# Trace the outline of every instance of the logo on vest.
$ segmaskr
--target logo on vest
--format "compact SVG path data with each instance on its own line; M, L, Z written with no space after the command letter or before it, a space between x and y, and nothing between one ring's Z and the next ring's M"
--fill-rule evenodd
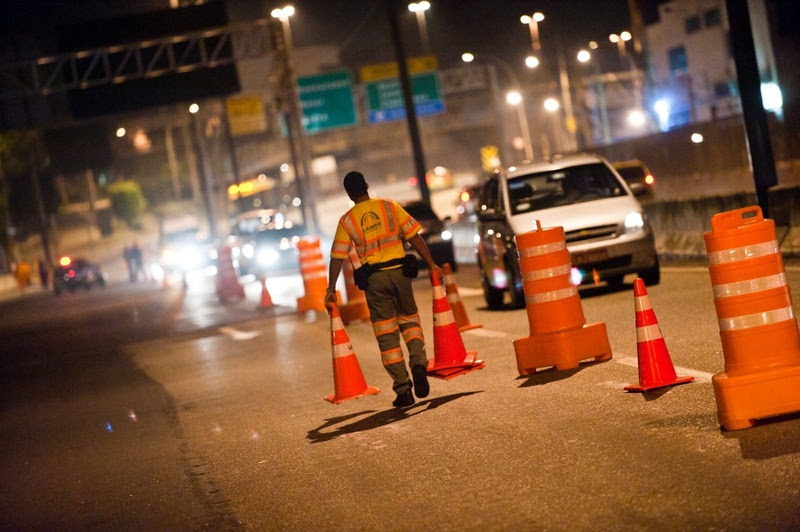
M366 212L361 218L360 223L363 234L364 233L380 230L383 226L382 221L374 212Z

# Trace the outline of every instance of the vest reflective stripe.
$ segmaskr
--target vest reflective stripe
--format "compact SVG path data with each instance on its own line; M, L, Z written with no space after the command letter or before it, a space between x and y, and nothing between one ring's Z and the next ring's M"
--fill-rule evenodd
M383 200L381 204L385 219L387 223L387 231L390 233L397 233L396 222L395 223L396 215L393 204L387 200Z
M418 339L424 342L423 332L421 327L412 327L401 331L402 335L405 342L407 344L414 339Z
M652 325L637 327L636 329L637 339L637 343L642 342L646 342L655 340L662 339L662 334L658 325L659 324L652 324Z
M526 304L532 304L556 301L574 296L578 296L578 289L574 286L554 291L525 295Z
M562 275L569 274L571 271L571 264L565 264L559 266L548 268L523 272L523 281L533 281L543 279L551 278Z
M397 322L402 325L402 324L413 323L418 324L420 320L419 314L417 313L410 315L403 315L405 316L398 315L396 318Z
M649 297L645 295L646 296L639 296L635 297L635 312L639 312L652 309L652 306L649 300Z
M365 256L373 253L383 247L390 245L398 245L402 246L402 240L399 234L390 234L392 235L381 236L366 243L364 247Z
M373 329L374 334L376 337L395 332L398 330L398 322L396 318L392 318L380 321L372 323Z
M451 310L439 313L434 313L434 326L444 326L449 325L455 323L455 319L453 314Z
M333 359L339 358L343 358L354 354L352 344L348 342L343 344L333 344L332 348Z
M332 246L331 254L348 255L350 246L350 242L346 243L335 241Z
M780 249L777 240L773 240L767 242L712 252L708 253L709 265L716 265L730 263L779 253Z
M558 241L560 242L555 242L538 246L534 246L518 250L520 258L527 258L547 254L566 249L566 241Z
M390 350L380 352L383 365L387 365L403 361L403 354L401 348L397 347Z
M792 307L786 307L784 308L731 318L725 318L719 319L719 326L721 331L733 331L777 323L790 320L794 318Z
M356 248L359 256L363 256L363 252L364 246L358 225L354 217L354 214L351 210L347 215L343 216L340 222Z
M782 287L787 285L787 281L785 273L782 273L749 280L717 285L713 287L714 296L718 298L730 297L762 291Z

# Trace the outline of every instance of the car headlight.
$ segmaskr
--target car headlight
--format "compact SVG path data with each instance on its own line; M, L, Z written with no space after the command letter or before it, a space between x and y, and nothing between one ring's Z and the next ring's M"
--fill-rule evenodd
M644 231L644 218L640 212L631 212L626 215L624 222L625 232L628 234L635 234L640 233Z
M271 266L277 263L280 257L278 252L273 249L269 248L263 248L258 250L257 257L258 264L261 266Z
M248 243L249 244L245 244L242 248L242 253L246 258L251 259L253 258L254 254L254 247L252 244Z
M204 262L202 254L200 250L193 248L182 250L179 256L179 264L182 269L189 270L197 268L203 265Z
M451 231L447 230L443 230L445 231L442 231L441 236L442 239L447 241L452 239L452 235Z

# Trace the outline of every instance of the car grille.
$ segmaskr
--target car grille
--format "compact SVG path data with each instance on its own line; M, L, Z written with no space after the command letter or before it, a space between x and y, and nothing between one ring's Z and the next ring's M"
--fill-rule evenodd
M579 230L566 232L565 236L567 243L582 242L586 241L610 239L616 237L617 225L605 225L595 227L587 228Z
M632 262L632 255L621 255L623 256L614 257L606 260L584 264L580 265L580 268L587 271L594 269L600 271L625 267L630 266Z

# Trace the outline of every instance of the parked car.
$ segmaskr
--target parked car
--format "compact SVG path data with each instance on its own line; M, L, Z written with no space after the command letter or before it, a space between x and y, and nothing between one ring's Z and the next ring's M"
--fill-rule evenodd
M629 160L613 163L614 168L626 182L634 193L634 195L641 196L647 194L652 194L654 189L655 179L653 175L644 163L638 160ZM640 183L641 187L635 186Z
M604 281L611 285L621 285L626 274L637 273L649 286L660 282L660 268L654 242L654 235L641 206L629 188L604 158L593 154L580 154L500 170L488 179L482 190L478 214L479 264L485 298L489 308L502 308L505 293L510 292L513 304L520 308L525 303L515 235L536 229L536 219L544 227L563 226L573 268L572 277L574 283Z
M54 270L53 283L54 292L57 296L65 291L74 292L79 288L90 290L93 286L104 287L106 284L107 274L101 270L100 266L83 258L78 258L62 257Z
M296 246L299 239L308 233L303 224L291 219L287 214L275 209L258 209L241 214L234 220L232 234L238 255L240 274L258 274L262 272L298 269L299 265Z
M446 227L449 217L443 220L439 218L427 203L419 201L413 201L401 205L421 226L420 235L427 244L434 262L438 265L449 263L455 272L457 268L451 230ZM406 251L417 256L420 268L426 268L427 264L416 253L410 245L406 243Z

